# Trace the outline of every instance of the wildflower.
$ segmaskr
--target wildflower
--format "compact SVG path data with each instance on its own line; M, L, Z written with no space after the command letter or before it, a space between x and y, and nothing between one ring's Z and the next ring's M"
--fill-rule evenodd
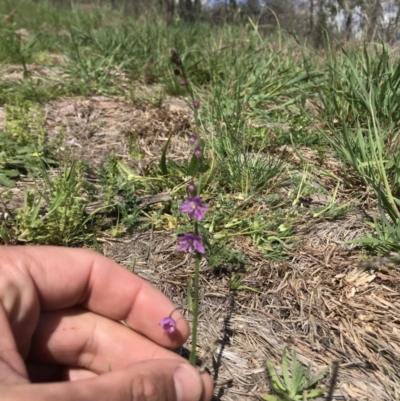
M187 188L187 192L190 194L194 192L195 190L195 184L192 182L190 182Z
M196 251L201 254L205 254L205 249L201 237L192 233L186 233L186 234L178 238L179 244L178 250L181 251L185 251L192 252Z
M200 102L198 100L194 100L193 105L194 108L197 109L200 107Z
M262 206L265 211L268 211L269 209L269 207L267 203L263 202Z
M200 196L195 196L193 197L188 197L186 198L184 203L181 205L179 210L184 213L188 213L189 218L194 218L198 221L202 220L207 209L202 203L202 200Z
M196 147L196 149L194 151L194 155L197 157L201 157L202 155L202 149L200 147Z
M74 137L70 137L70 138L66 140L66 143L69 145L71 145L75 144L76 139Z
M166 317L162 318L159 324L167 334L171 334L175 332L176 327L176 323L174 319L170 316L168 317Z
M187 80L183 78L180 80L180 85L183 86L187 85Z
M190 134L189 140L190 142L195 143L197 142L197 136L193 134L191 136Z

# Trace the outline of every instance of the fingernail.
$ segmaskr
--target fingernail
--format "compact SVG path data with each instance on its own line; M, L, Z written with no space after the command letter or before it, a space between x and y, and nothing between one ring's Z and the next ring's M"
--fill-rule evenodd
M176 401L199 401L202 393L202 382L201 378L199 374L195 368L188 364L180 364L174 373L174 380L176 396Z

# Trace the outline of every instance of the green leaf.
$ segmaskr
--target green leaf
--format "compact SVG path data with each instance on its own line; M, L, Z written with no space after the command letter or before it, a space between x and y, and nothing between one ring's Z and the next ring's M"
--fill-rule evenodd
M279 377L273 365L268 361L266 363L266 368L267 368L271 384L272 387L275 392L279 394L284 394L285 396L288 392L288 391L284 384Z
M7 177L12 178L18 178L20 174L18 170L14 169L6 169L4 173Z
M159 166L160 169L163 175L168 175L168 171L166 155L170 142L171 139L174 132L172 130L165 145L160 159Z
M282 355L282 372L284 380L284 381L289 392L290 393L292 393L293 388L292 387L293 383L292 380L289 375L288 361L287 356L287 352L286 348L285 348Z
M35 227L34 226L38 218L39 213L41 205L41 196L39 196L39 199L36 199L36 196L33 202L33 205L35 205L30 211L31 215L31 219L32 223L31 222L31 227ZM36 206L35 204L36 202Z
M129 167L129 166L122 162L118 161L117 166L118 169L121 175L129 181L133 180L135 178L140 177L140 174L139 174L134 170Z
M15 185L13 181L8 178L5 174L1 173L0 174L0 185L11 188Z
M295 351L293 351L292 364L292 390L291 394L296 395L294 394L301 393L302 393L304 385L305 377L305 373L306 371L298 361L297 356Z
M305 387L308 389L312 387L313 386L324 377L327 372L329 368L329 366L325 368L320 372L319 373L308 380Z
M262 394L261 397L263 400L268 401L280 401L280 399L276 396L268 394Z
M326 391L326 389L324 388L318 388L306 392L306 399L310 399L318 397L323 395Z
M190 176L195 176L200 166L200 162L199 158L194 155L193 154L188 165L187 171L187 175Z

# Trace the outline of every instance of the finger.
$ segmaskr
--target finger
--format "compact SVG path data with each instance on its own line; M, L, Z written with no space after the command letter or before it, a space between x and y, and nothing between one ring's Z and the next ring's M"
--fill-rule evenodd
M64 381L73 381L91 378L99 376L97 374L92 372L86 369L75 367L69 367L58 365L53 364L33 363L29 362L26 364L27 368L29 377L29 381L33 383L44 383Z
M65 381L74 381L97 377L98 375L88 370L80 368L72 367L67 367L63 369L63 371L60 380Z
M68 401L90 401L98 399L105 401L189 401L210 400L212 395L212 384L208 375L199 375L198 371L189 364L168 360L160 361L146 361L135 365L125 370L107 373L98 377L79 381L59 383L10 386L1 386L2 401L42 401L47 400Z
M170 300L154 287L109 259L90 250L41 246L43 247L3 247L1 250L8 262L12 264L16 260L28 271L34 282L37 289L41 307L46 310L54 310L68 307L79 304L94 312L115 320L124 320L128 326L166 347L175 347L177 343L182 344L187 338L189 334L189 326L179 311L175 311L173 317L178 321L175 333L167 336L158 325L160 320L164 317L169 316L175 307Z
M0 382L15 383L26 383L28 377L25 365L18 351L8 320L6 313L1 303L0 304L0 326L1 330L0 343Z
M40 307L35 287L29 273L24 266L24 263L20 263L19 258L15 251L21 248L10 248L0 246L0 304L4 309L11 331L21 355L25 357L29 350L31 336L34 332L40 313ZM13 253L8 250L13 249Z
M139 362L149 359L170 359L180 361L185 361L180 356L139 334L122 324L95 314L79 307L58 311L42 313L36 331L32 339L31 351L27 360L29 362L81 367L98 374L104 373L111 369L118 370Z

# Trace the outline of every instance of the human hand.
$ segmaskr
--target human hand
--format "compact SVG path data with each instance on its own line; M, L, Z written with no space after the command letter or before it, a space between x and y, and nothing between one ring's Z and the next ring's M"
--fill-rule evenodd
M182 358L168 349L181 346L188 338L189 326L179 311L175 311L176 329L173 334L166 334L159 325L159 321L171 313L175 307L164 295L151 285L107 258L89 250L40 246L13 247L0 247L0 392L2 401L42 401L46 400L69 401L184 401L211 400L213 386L210 378L206 373L201 375Z

